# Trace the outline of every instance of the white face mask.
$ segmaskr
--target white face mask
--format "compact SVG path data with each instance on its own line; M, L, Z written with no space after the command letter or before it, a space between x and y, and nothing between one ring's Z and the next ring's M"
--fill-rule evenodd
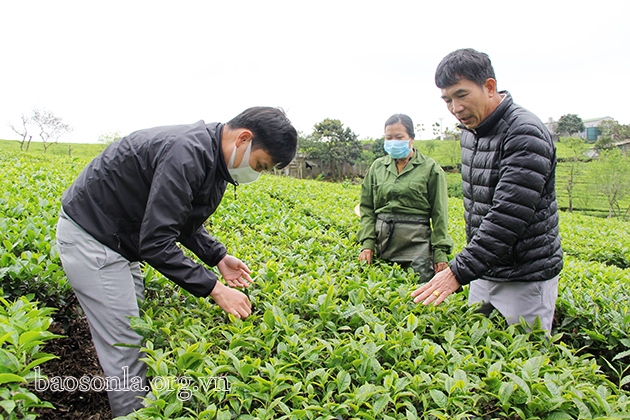
M260 174L260 172L253 170L249 164L249 159L251 151L252 145L252 141L250 141L242 160L238 167L234 168L233 166L236 154L237 148L235 144L230 160L228 164L228 171L233 179L239 184L246 184L251 183L257 180Z

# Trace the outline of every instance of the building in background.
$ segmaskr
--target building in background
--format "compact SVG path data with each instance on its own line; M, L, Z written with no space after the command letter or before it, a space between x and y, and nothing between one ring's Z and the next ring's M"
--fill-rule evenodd
M598 138L601 133L599 129L597 128L600 123L604 121L614 120L611 116L605 116L607 117L596 118L583 120L585 130L579 134L579 137L589 142L595 142ZM558 140L558 135L556 131L558 125L558 121L555 121L550 117L547 122L544 123L552 135L553 140L556 141Z
M581 133L580 137L588 142L595 142L598 138L601 133L597 127L601 122L606 121L614 120L611 116L605 116L607 117L598 118L583 120L585 128L585 132Z

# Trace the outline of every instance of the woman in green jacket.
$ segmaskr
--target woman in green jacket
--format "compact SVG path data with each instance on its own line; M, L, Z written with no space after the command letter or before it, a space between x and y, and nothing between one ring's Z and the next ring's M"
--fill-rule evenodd
M358 260L370 263L374 257L397 263L406 268L411 266L418 274L422 283L431 279L435 273L447 268L448 255L451 251L453 242L447 232L448 210L448 198L446 178L443 170L436 161L413 148L413 144L415 135L411 118L403 114L395 114L386 121L384 148L388 155L377 159L371 166L362 184L360 206L361 228L358 234L358 240L363 247Z

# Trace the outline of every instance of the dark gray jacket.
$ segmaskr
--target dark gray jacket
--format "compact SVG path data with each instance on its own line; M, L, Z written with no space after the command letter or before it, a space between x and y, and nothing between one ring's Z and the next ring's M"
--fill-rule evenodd
M193 124L152 128L135 132L109 146L84 169L62 198L63 209L70 218L99 241L131 261L145 261L164 275L196 296L208 296L218 280L214 273L187 257L175 242L179 242L194 253L207 265L214 266L226 255L225 247L209 235L203 225L206 219L215 211L223 196L228 182L234 183L228 172L221 149L222 124L198 122Z
M535 115L514 103L508 92L500 92L506 96L496 110L473 131L463 129L461 138L462 154L462 176L467 239L468 245L451 261L450 266L457 280L464 285L477 278L500 282L513 281L544 281L555 277L561 270L563 263L558 226L558 211L555 193L556 152L549 132Z

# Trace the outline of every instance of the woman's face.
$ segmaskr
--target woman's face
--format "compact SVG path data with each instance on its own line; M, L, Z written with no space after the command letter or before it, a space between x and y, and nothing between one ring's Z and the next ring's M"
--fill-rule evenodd
M385 140L409 140L409 146L412 150L413 146L413 139L411 138L403 124L399 122L389 125L385 127Z
M413 140L402 123L398 122L397 123L389 125L385 127L385 137L384 148L387 154L388 154L394 159L402 159L410 157L413 153Z

